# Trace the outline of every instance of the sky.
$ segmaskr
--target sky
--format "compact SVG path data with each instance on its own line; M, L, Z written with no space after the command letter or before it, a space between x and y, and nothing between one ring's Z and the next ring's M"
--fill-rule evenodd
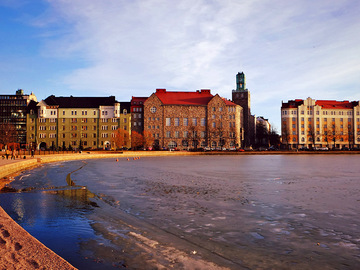
M0 94L15 94L16 89L22 89L28 94L32 91L40 101L50 95L61 96L115 96L118 101L130 101L132 96L149 96L159 88L165 88L170 91L194 91L200 89L211 89L211 93L230 99L236 86L235 76L239 72L245 72L247 87L251 94L251 113L268 119L275 129L280 130L280 109L282 103L292 99L305 99L360 100L360 1L350 0L177 0L0 0Z

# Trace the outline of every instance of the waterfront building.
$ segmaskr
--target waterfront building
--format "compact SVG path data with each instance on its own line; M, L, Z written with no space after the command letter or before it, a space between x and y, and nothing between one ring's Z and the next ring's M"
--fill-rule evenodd
M156 89L156 92L151 95L144 103L144 130L151 134L154 140L154 148L160 148L195 149L200 147L203 148L207 147L215 149L240 147L242 138L242 107L230 101L220 97L218 94L212 95L210 90L198 90L194 92L176 91L168 91L165 89Z
M144 128L144 103L147 99L149 97L135 97L133 96L131 100L131 130L136 132L140 134L143 134Z
M114 96L106 97L56 97L52 95L41 101L36 106L36 110L30 110L28 117L28 131L27 142L30 144L35 144L37 148L70 149L88 148L91 149L101 148L106 149L111 149L112 145L112 133L120 127L120 120L121 116L120 103L116 101ZM127 115L125 118L129 121Z
M282 102L281 113L281 123L282 143L289 148L297 148L304 147L311 148L326 147L331 148L360 147L360 110L359 101L351 101L317 100L309 98L304 100L300 99L290 100L286 103Z
M129 148L131 147L131 106L131 102L122 102L121 100L120 105L120 121L119 128L123 130L128 134L129 138L126 142L124 147ZM115 148L115 145L112 146Z
M37 101L36 97L31 91L30 95L24 93L22 89L17 90L15 95L0 95L0 126L1 124L0 144L6 145L8 143L16 143L23 147L26 143L26 119L27 107L31 101ZM11 136L5 132L8 128Z
M259 147L269 147L270 145L270 138L271 126L267 118L266 120L263 116L259 116L257 117L256 118L256 127L255 144Z
M255 142L256 120L255 116L251 115L251 108L250 91L246 87L246 80L244 72L239 72L236 76L236 89L232 91L232 101L236 104L240 105L243 109L243 127L244 139L243 143L244 147L248 147L252 146Z

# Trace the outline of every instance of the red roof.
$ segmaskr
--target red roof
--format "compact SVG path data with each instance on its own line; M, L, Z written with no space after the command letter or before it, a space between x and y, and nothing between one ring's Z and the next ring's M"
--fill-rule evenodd
M318 105L322 107L322 108L329 109L351 109L354 107L353 103L352 103L348 101L344 101L326 100L317 100L316 103L316 105Z
M175 91L167 92L166 89L156 89L156 96L160 99L163 104L170 105L207 105L209 101L213 98L213 96L210 92L210 90L198 90L195 92L185 92Z
M231 101L224 98L222 98L224 101L226 105L234 106L238 105L236 104Z

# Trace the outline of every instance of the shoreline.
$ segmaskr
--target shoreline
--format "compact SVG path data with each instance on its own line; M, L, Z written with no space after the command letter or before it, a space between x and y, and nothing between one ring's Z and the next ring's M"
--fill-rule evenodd
M39 269L77 269L52 251L32 236L13 220L0 206L0 266L9 269ZM192 152L170 151L129 151L119 153L99 152L87 152L71 154L58 154L37 156L31 158L12 160L0 160L0 190L7 185L21 172L47 163L65 161L90 159L117 158L149 157L164 156L187 156L210 155L302 155L325 154L360 154L360 151L314 151L316 152L302 151L298 152L294 151L267 151L259 152L255 151L247 152Z

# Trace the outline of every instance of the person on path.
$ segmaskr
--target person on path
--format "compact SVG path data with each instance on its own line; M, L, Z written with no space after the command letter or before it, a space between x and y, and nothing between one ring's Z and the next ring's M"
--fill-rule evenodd
M10 154L10 152L7 148L5 155L6 155L6 158L7 160Z
M34 149L32 149L31 152L31 157L34 157Z

